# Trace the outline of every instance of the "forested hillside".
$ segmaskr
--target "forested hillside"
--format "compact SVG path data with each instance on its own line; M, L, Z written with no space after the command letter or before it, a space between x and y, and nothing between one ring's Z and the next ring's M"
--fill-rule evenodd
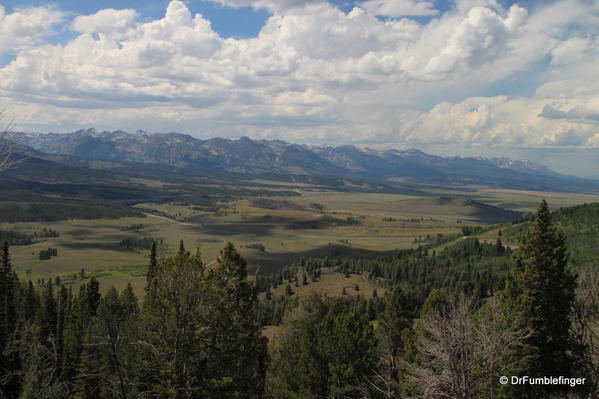
M225 246L215 264L207 265L182 245L174 256L161 257L153 244L147 274L146 295L140 303L129 286L120 292L111 287L103 296L97 281L92 278L75 290L50 279L38 285L22 279L12 270L9 245L3 245L0 281L2 326L0 330L2 395L8 398L389 398L527 398L596 397L599 393L598 309L599 273L593 257L574 274L568 266L568 242L591 254L591 242L576 236L594 225L597 216L595 204L563 210L551 215L544 200L533 220L497 237L495 243L484 243L475 238L465 238L440 250L424 247L378 256L359 257L303 258L276 274L247 279L247 263L231 243ZM315 284L327 273L362 276L387 294L321 296L296 294L297 286ZM547 385L499 383L501 376L564 377L566 382ZM518 232L520 245L515 252L502 242ZM261 327L276 325L278 332L266 338ZM283 295L273 294L280 285L286 287Z
M552 214L552 222L564 233L568 250L568 260L571 265L576 268L599 265L599 227L599 202L594 202L560 209ZM508 242L517 246L524 235L524 233L532 229L532 222L527 221L504 230L504 235Z

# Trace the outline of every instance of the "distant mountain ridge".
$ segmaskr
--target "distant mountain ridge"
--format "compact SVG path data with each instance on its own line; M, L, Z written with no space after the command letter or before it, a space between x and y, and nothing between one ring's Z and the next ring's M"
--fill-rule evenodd
M551 189L559 179L561 188L564 179L580 183L580 179L563 176L542 165L529 161L513 160L506 158L458 157L443 157L428 154L416 149L398 150L378 150L347 145L343 146L320 146L288 143L281 140L254 140L244 136L238 139L213 138L204 140L180 133L151 133L144 131L129 133L119 130L111 132L89 129L68 133L11 133L8 137L43 153L71 156L88 159L167 165L181 167L222 170L239 173L350 176L380 179L388 179L427 184L481 184L504 187L534 189Z

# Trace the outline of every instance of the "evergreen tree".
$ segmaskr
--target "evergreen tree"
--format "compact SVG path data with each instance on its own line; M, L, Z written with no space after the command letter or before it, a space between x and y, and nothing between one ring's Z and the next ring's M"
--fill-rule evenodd
M205 384L206 374L204 368L207 357L206 344L206 326L207 311L204 297L206 290L204 275L204 266L201 259L180 251L173 257L166 258L157 264L153 281L144 299L143 305L141 347L141 362L136 371L138 379L141 383L140 391L152 396L162 396L180 398L196 395L201 398Z
M4 241L1 249L0 260L0 357L0 378L5 375L12 372L14 368L18 366L18 358L13 354L8 353L8 349L12 335L15 331L17 316L17 311L16 294L18 286L18 280L16 275L12 269L8 242ZM15 396L18 389L18 380L12 378L0 384L0 397L4 396L8 397Z
M509 320L513 328L531 331L531 335L525 341L525 348L514 356L526 359L525 374L532 377L573 375L573 360L570 355L571 347L569 332L571 323L569 314L575 297L575 278L567 269L567 251L563 235L551 224L551 215L546 202L542 200L535 217L532 229L523 240L519 251L514 258L513 266L504 295L504 301L510 312ZM561 386L537 386L533 389L528 386L516 395L522 398L537 397L544 392L559 390Z
M69 381L77 381L78 376L81 371L81 360L84 349L84 335L86 327L90 324L91 320L85 301L86 283L80 286L78 295L69 301L69 308L65 316L63 335L63 349L61 370L63 379ZM76 387L69 385L70 396L75 396Z
M0 306L1 317L0 342L0 350L5 347L10 335L14 330L14 326L16 318L16 313L15 292L17 280L12 268L9 252L9 246L8 241L4 241L2 247L0 271Z
M145 289L148 293L151 282L155 275L157 266L157 246L156 241L153 241L150 253L150 260L147 273L147 280Z
M223 399L231 397L260 398L264 390L267 354L266 349L266 340L262 335L255 311L257 303L256 290L247 280L247 262L230 242L223 249L217 261L218 265L210 274L208 281L211 285L211 303L217 306L212 313L218 313L224 317L212 319L215 323L211 325L212 340L216 339L222 343L218 346L209 348L219 358L224 360L223 369L224 375L219 376L220 382L213 378L212 383L217 382L215 388Z
M285 333L275 346L272 366L269 370L268 383L269 390L268 395L274 399L333 398L356 398L361 397L357 388L362 385L375 368L377 340L366 316L347 309L347 302L340 299L325 302L318 296L306 298L297 315L287 323Z
M138 320L140 316L140 312L139 303L138 299L133 290L131 283L128 283L124 290L122 292L119 299L122 305L123 311L125 315L132 320Z
M111 287L102 298L98 307L97 328L91 344L97 346L100 356L101 367L99 371L105 383L102 384L101 397L115 397L126 399L135 389L131 375L132 367L135 357L135 348L136 330L139 311L137 307L137 298L133 295L130 283L120 296L115 288Z
M450 302L447 294L444 290L440 289L433 289L429 294L421 308L420 313L420 317L432 317L436 315L444 315L448 311L450 306Z
M138 378L145 383L141 390L151 394L177 398L182 397L237 398L260 398L264 389L264 380L266 361L266 343L256 319L256 292L247 280L247 263L230 243L222 250L216 266L207 273L199 255L192 256L187 251L180 251L174 256L158 263L155 277L143 305L143 327L141 363Z
M37 323L40 328L40 336L47 339L51 337L53 340L56 336L58 322L57 305L54 293L52 279L48 279L45 288L42 293L41 306L38 311L37 318Z
M91 278L89 282L80 286L78 296L72 300L64 322L63 337L62 372L65 380L71 380L75 382L69 386L71 396L99 397L101 384L99 359L100 353L95 342L97 331L96 315L101 296L99 289L99 284L95 278Z
M384 336L390 340L390 344L393 349L394 354L403 349L404 345L402 337L405 333L405 330L410 328L412 317L408 299L403 289L398 285L393 288L390 295L386 296L386 302L384 310L379 319L381 329Z
M85 296L85 303L86 309L90 316L95 316L97 312L97 308L99 304L101 296L99 288L99 283L93 276L86 285Z

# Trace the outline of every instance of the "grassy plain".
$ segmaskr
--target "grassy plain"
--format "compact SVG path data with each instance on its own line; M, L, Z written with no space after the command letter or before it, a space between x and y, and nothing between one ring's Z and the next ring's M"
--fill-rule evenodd
M213 264L225 242L232 241L250 262L250 271L272 272L302 256L331 256L342 254L385 251L416 246L439 234L456 236L464 225L483 225L497 216L497 211L473 203L467 198L521 212L534 210L541 198L546 198L552 208L594 201L598 197L581 194L534 192L477 188L470 191L435 191L430 194L417 195L353 192L341 192L298 183L284 186L295 191L299 196L270 197L264 205L255 199L216 202L212 209L181 203L148 203L137 205L148 213L147 217L129 217L117 219L78 220L0 224L0 229L30 232L50 228L59 232L60 236L25 246L12 246L11 253L14 265L21 278L67 278L84 268L87 275L98 275L104 289L111 285L121 287L131 281L138 293L142 292L148 249L127 249L118 243L128 238L142 238L163 239L165 252L174 252L181 238L189 249L199 248L206 263ZM346 281L324 275L322 281L299 288L310 291L330 286L330 292L340 294L343 283L353 288L355 275ZM39 251L50 247L58 249L58 256L44 261L38 259ZM249 247L263 244L265 251ZM485 238L492 239L496 233L489 232ZM351 295L354 288L345 290ZM366 284L364 290L373 291ZM268 186L268 180L259 182ZM144 227L131 229L138 224Z
M376 289L378 295L383 295L387 292L386 288L378 286L366 275L351 275L347 277L340 273L336 272L322 273L320 279L303 286L300 282L298 287L291 283L292 289L295 295L301 298L313 294L319 294L325 296L340 296L345 288L345 295L350 296L356 296L360 295L366 298L371 298L374 290ZM275 295L285 295L286 284L282 284L271 292Z

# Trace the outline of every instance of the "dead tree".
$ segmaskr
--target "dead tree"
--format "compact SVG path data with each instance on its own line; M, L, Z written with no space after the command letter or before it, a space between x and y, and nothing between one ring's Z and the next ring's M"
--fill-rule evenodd
M420 393L419 398L426 399L448 398L455 399L494 399L498 396L499 376L506 375L524 359L513 359L512 354L514 348L523 343L530 333L524 330L515 330L507 326L505 315L497 298L491 298L481 309L473 311L470 300L462 297L452 304L447 312L434 315L421 321L423 330L419 340L419 352L422 359L422 365L412 369L413 384Z
M498 298L492 297L483 308L478 311L474 327L474 341L476 357L479 364L478 372L479 382L477 391L483 394L485 398L493 399L497 398L500 376L510 375L509 371L519 363L526 359L521 358L515 359L511 356L513 349L523 343L530 335L530 331L523 330L516 330L507 327L506 318Z
M448 398L457 399L474 399L474 395L476 360L474 349L474 329L470 314L470 301L464 298L460 298L452 305L447 313L434 315L422 320L423 331L418 344L422 365L411 370L413 384L420 393L419 398L426 399Z
M22 364L22 370L15 371L10 375L4 376L4 379L16 376L22 379L23 389L20 397L25 398L38 398L42 399L49 398L62 398L67 397L67 390L65 384L59 381L58 376L58 369L59 355L56 344L55 339L52 335L46 340L43 339L40 333L39 327L31 324L24 324L21 329L18 337L11 342L9 347L6 353L19 355L18 356Z
M0 110L0 172L16 166L26 160L26 158L17 159L15 160L13 156L13 150L15 146L15 142L9 138L9 133L14 127L14 120L5 121L5 114L4 110Z
M394 353L392 345L389 339L385 339L385 337L381 337L381 347L379 353L379 364L377 369L373 371L373 375L367 377L362 385L356 388L360 392L362 398L367 399L375 398L392 399L398 399L400 395L396 380L398 369L398 359Z
M580 272L579 277L579 286L577 292L577 296L573 306L572 329L573 335L580 349L581 358L590 380L588 398L594 398L599 397L599 271L595 268L588 267Z

